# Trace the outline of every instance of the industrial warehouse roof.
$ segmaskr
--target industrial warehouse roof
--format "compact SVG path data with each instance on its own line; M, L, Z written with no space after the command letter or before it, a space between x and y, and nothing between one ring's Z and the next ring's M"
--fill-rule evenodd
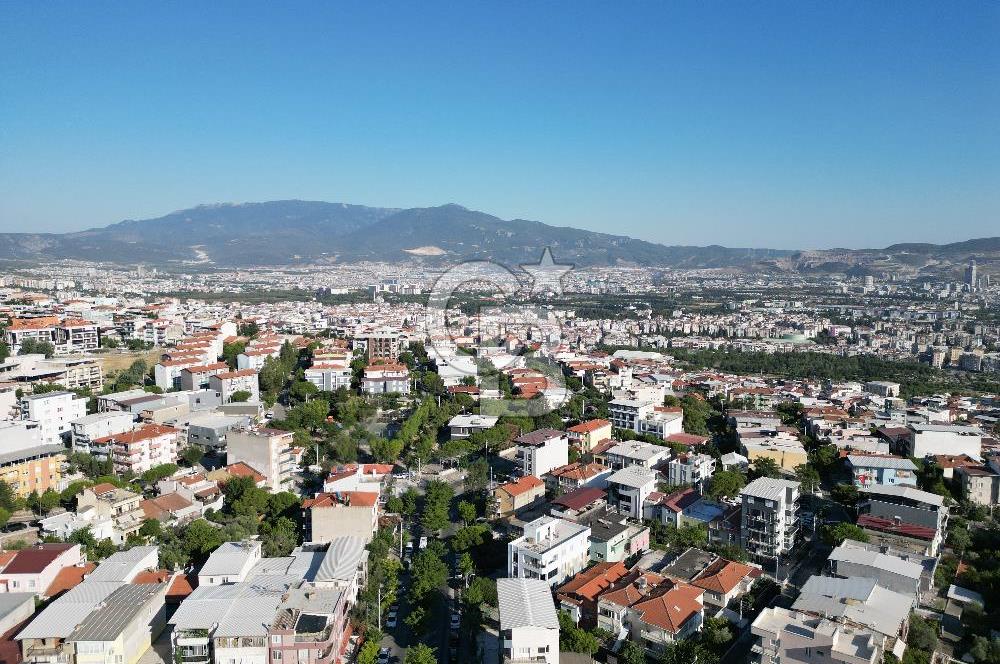
M73 641L114 641L144 608L147 602L165 588L160 584L145 584L141 585L121 585L107 597L104 602L84 619L68 638Z
M497 589L501 630L529 627L552 629L560 629L550 586L543 580L502 578L497 580Z

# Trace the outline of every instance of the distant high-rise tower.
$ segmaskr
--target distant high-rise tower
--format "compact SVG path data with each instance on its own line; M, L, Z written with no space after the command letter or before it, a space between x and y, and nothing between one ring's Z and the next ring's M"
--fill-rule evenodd
M965 271L965 283L969 288L970 290L974 290L977 286L977 265L975 259L971 259L968 266Z

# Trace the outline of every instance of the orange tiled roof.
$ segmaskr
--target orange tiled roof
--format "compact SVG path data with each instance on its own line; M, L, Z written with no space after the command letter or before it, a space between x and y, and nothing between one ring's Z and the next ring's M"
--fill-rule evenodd
M599 429L610 425L609 420L599 419L593 419L579 424L569 428L568 431L576 433L589 433Z
M512 496L517 496L536 488L544 486L544 483L538 478L532 475L526 475L513 482L507 483L497 487Z

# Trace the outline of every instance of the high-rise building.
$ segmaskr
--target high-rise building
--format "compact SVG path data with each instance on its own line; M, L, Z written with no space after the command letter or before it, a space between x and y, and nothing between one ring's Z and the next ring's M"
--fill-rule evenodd
M978 277L977 276L977 265L975 259L970 259L969 264L965 271L965 283L969 288L970 291L976 289Z

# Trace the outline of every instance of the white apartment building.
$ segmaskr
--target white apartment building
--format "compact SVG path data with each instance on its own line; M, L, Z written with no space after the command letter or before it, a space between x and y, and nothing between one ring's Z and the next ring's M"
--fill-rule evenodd
M960 455L965 454L977 459L981 458L983 433L980 428L969 426L942 424L911 424L906 456L922 459L929 455Z
M369 394L387 394L391 393L406 394L410 393L409 371L406 365L395 363L373 365L365 368L361 386L364 393Z
M525 525L523 536L509 543L507 549L508 555L507 576L513 578L542 580L550 586L559 585L585 568L589 561L589 546L590 528L567 520L544 516Z
M95 440L127 432L135 426L134 416L130 412L116 411L91 414L74 420L70 423L72 448L74 452L91 453L91 443Z
M862 627L843 624L807 613L777 607L764 609L753 622L750 632L757 638L750 657L761 664L863 664L876 664L882 661L884 638Z
M616 444L603 453L607 466L616 470L635 465L647 468L651 468L670 458L672 453L671 448L640 441L624 441Z
M233 429L227 435L227 463L231 465L242 462L262 474L266 479L268 488L272 491L280 491L285 489L297 467L293 450L293 432L262 428L256 429Z
M553 429L540 429L521 436L515 439L516 449L515 463L519 464L522 475L533 475L539 478L553 469L566 465L569 459L569 441L567 433Z
M137 475L158 465L177 462L183 431L172 427L156 424L147 424L137 428L121 433L95 439L90 442L91 453L99 457L111 457L116 473L131 472Z
M71 422L86 415L87 400L78 397L73 392L61 391L23 397L21 401L21 419L38 422L43 444L64 444L64 437L69 435Z
M654 471L638 466L630 466L614 472L608 479L608 500L610 504L621 512L633 518L641 520L643 516L643 505L649 495L656 490L657 475Z
M317 361L309 368L305 370L304 375L305 380L309 381L321 391L335 391L341 388L349 389L351 385L352 371L349 362Z
M642 400L626 399L613 399L608 405L609 420L614 428L637 431L637 422L645 418L653 412L654 402Z
M669 462L667 466L667 483L673 486L686 485L703 486L705 481L711 477L715 470L715 460L711 455L690 452L680 454Z
M258 374L257 370L249 369L224 372L209 376L209 389L220 393L222 402L229 403L237 392L247 392L251 395L247 401L254 402L260 401Z
M495 416L474 414L460 414L453 417L448 423L450 430L450 435L452 439L462 439L467 438L475 433L487 430L493 427L497 424L499 417Z
M262 543L258 540L247 540L238 542L225 542L210 555L198 573L198 587L238 583L246 580L252 568L262 559Z
M500 629L499 638L503 662L530 662L538 664L559 664L559 622L549 584L541 580L502 578L497 581Z
M228 365L224 362L215 362L213 363L196 365L183 368L180 373L180 389L187 391L191 391L209 388L210 376L229 372Z
M774 565L777 559L791 550L795 544L798 537L800 482L762 477L753 481L741 491L741 534L743 547L750 555L751 561L763 565L766 571L768 564Z

